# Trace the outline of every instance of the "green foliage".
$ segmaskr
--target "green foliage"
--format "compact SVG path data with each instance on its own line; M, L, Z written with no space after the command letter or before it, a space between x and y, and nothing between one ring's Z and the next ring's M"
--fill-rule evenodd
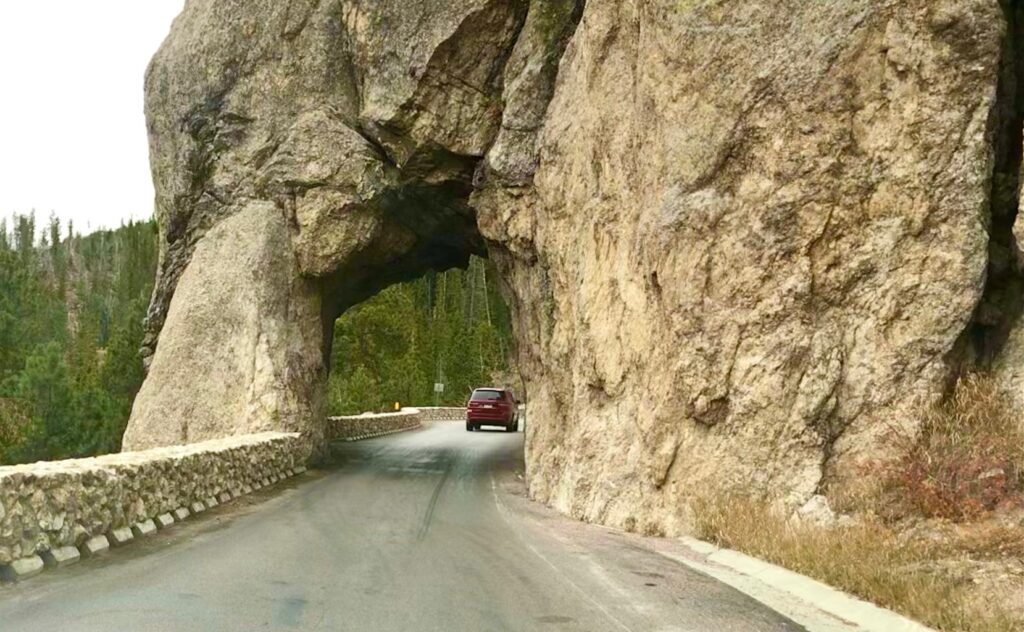
M474 258L467 270L453 270L443 273L429 273L417 281L391 286L373 298L351 309L336 321L332 357L332 373L328 389L328 406L330 414L356 414L367 411L389 410L397 401L403 405L459 405L464 403L473 388L490 383L508 370L511 335L510 315L494 283L495 273L486 261ZM445 392L437 396L432 389L435 382L445 383Z
M74 234L70 226L63 236L59 221L52 218L42 239L35 243L36 223L32 215L14 217L11 226L0 220L0 464L96 455L118 450L133 399L144 376L138 352L143 336L143 320L152 288L157 256L156 228L154 222L132 223L112 231L100 231L85 237Z

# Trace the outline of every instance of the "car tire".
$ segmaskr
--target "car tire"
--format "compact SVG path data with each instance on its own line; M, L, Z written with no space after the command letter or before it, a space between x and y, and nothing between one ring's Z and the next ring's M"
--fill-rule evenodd
M506 426L506 432L511 433L513 433L517 431L517 424L514 420L512 423Z
M472 424L471 423L467 421L466 424L466 431L468 432L472 432L474 429Z

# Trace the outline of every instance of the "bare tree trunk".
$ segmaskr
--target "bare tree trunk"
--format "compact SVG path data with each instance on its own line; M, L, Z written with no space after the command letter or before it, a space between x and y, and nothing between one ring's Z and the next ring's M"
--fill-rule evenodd
M476 280L476 276L473 269L474 267L475 260L471 259L470 264L470 292L469 315L469 322L471 326L475 321L475 311L476 287L477 289Z
M488 290L487 279L486 266L482 265L481 267L483 279L484 295L484 300L486 308L486 313L488 325L492 326L491 312L489 302L489 294Z

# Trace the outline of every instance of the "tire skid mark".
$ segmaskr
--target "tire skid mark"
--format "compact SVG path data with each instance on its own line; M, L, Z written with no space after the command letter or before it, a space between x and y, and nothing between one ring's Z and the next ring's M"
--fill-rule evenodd
M450 475L452 468L452 462L449 460L441 477L433 492L422 521L421 526L417 535L417 540L421 541L427 536L440 495Z

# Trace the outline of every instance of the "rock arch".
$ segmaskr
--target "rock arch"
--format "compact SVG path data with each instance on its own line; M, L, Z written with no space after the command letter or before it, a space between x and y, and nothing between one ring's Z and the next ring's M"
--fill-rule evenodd
M388 284L467 263L470 254L487 254L470 199L476 177L529 177L535 160L532 142L551 91L559 58L579 16L576 2L529 3L518 0L479 0L455 4L440 0L431 2L382 2L369 7L350 2L189 3L147 74L147 107L163 247L158 285L149 316L150 374L139 396L123 445L128 449L195 441L231 433L274 428L303 431L318 446L322 441L321 405L334 318ZM484 165L489 151L498 164Z
M993 172L1016 190L1020 164L998 164L993 138L1020 125L1020 107L1005 84L1015 80L1006 16L997 0L863 0L719 2L584 0L190 0L147 75L147 109L163 251L146 344L151 368L124 439L128 449L265 429L299 430L320 445L327 328L338 313L393 281L464 262L470 253L489 253L504 274L535 422L526 437L530 493L578 517L653 532L678 532L687 523L686 499L699 492L738 485L800 503L865 458L884 454L883 428L892 421L913 424L909 409L936 398L960 366L985 293Z

